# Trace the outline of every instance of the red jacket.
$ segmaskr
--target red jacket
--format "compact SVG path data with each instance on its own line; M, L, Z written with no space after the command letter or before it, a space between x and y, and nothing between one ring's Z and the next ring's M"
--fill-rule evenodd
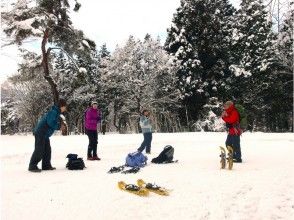
M239 126L240 119L239 114L234 105L232 105L227 109L225 110L227 114L228 115L221 118L227 123L231 125L229 129L229 134L232 135L241 135L242 132Z

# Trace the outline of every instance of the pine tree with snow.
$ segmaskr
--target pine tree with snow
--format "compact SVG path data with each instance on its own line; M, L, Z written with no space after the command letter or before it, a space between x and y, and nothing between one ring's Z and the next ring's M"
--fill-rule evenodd
M99 85L98 83L100 78L98 75L98 62L96 50L92 50L91 53L86 56L82 53L80 53L76 56L76 60L73 60L61 52L55 55L54 64L54 70L52 74L58 85L58 90L62 96L67 100L67 103L71 111L67 113L68 122L68 126L70 131L79 132L83 130L83 121L84 117L83 113L91 100L98 97L97 91L99 91Z
M294 69L293 68L294 64L293 63L293 58L294 54L293 53L293 36L294 12L294 3L293 1L290 5L289 10L286 15L286 17L283 23L280 31L278 34L278 41L277 39L279 56L280 56L284 66L286 70L289 74L293 73Z
M235 28L233 32L234 47L234 64L231 68L235 75L232 79L232 84L231 89L234 99L238 102L244 105L249 113L248 119L251 130L276 130L277 124L282 119L277 120L277 115L281 110L280 100L283 84L277 73L280 65L279 59L276 55L276 44L275 46L276 37L272 30L272 25L265 7L261 0L243 0L240 8L237 13Z
M8 81L4 81L6 82L1 83L1 134L12 134L16 133L19 129L19 117L17 114L13 97L13 87Z
M109 57L110 55L110 53L107 48L106 44L103 44L100 49L99 52L99 56L100 58Z
M54 80L50 72L50 53L55 50L60 50L72 57L75 53L82 52L87 53L87 51L95 46L94 42L84 37L82 32L73 28L69 13L70 5L68 0L40 0L36 1L32 0L18 0L11 11L2 12L1 15L3 27L3 30L10 39L10 44L16 44L21 45L26 39L37 38L42 40L41 46L42 56L42 65L45 78L49 84L53 95L54 102L56 103L59 98L59 93L56 82ZM74 10L77 12L81 5L76 0ZM50 46L47 48L49 42Z
M241 8L237 11L235 27L233 31L233 43L235 47L234 54L236 58L235 63L239 63L230 67L235 70L235 74L238 76L240 75L249 76L253 75L253 77L260 73L265 71L273 61L270 52L272 48L272 44L274 39L273 33L271 29L273 24L268 19L269 17L262 0L243 0L241 3Z
M181 5L174 16L171 27L168 31L168 35L165 46L166 50L172 55L176 57L175 62L180 62L180 68L177 73L178 79L178 84L183 96L183 104L187 108L183 110L181 115L185 115L187 122L192 119L192 122L206 116L202 111L203 106L211 99L220 98L222 101L226 95L225 91L227 86L226 79L230 74L229 68L231 60L231 41L230 37L232 32L232 22L235 9L226 0L222 1L192 0L182 0Z
M19 123L19 127L21 131L27 132L31 132L37 122L39 118L46 110L51 104L51 97L47 95L50 93L50 88L48 84L42 75L39 74L42 69L40 63L41 57L35 53L25 50L21 50L22 61L20 62L18 72L9 78L9 82L11 83L12 89L10 98L12 106Z
M288 131L286 132L293 131L293 70L294 72L293 63L293 35L294 13L294 3L292 2L287 13L277 37L276 44L276 58L278 61L278 66L272 71L275 75L275 80L272 80L272 87L269 93L273 96L271 100L272 105L271 107L271 111L268 115L268 119L271 131L276 131L281 132Z
M145 108L150 109L154 114L155 118L163 116L171 118L175 111L171 112L171 106L173 106L173 110L177 108L178 93L176 88L175 67L170 61L170 57L163 49L159 41L153 40L150 36L146 36L144 41L137 40L131 35L124 46L116 48L112 55L107 68L107 72L104 76L109 97L111 101L111 111L114 119L113 123L120 132L124 132L128 130L138 130L138 118L142 109ZM158 124L158 129L162 129L160 122L154 124Z

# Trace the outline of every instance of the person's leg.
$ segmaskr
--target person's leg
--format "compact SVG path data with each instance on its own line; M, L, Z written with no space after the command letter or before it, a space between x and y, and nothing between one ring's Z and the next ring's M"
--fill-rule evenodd
M51 139L47 138L45 140L45 147L44 154L42 160L42 169L45 170L52 170L56 168L52 167L51 162L51 149L50 140Z
M240 162L242 161L242 158L240 144L240 136L235 135L233 138L234 152L234 159L235 159Z
M87 158L92 158L92 154L91 143L91 136L90 131L86 130L85 131L85 132L88 137L89 142L88 145L87 154Z
M29 166L29 170L32 171L40 171L37 166L39 162L40 162L42 158L44 153L45 143L45 137L44 135L40 135L36 134L35 137L35 148L30 160Z
M146 143L147 141L146 146L146 153L150 154L151 152L151 147L152 137L152 133L150 132L151 133L147 133L147 139Z
M92 130L88 130L88 132L87 132L89 136L89 151L91 156L87 158L89 158L89 160L99 160L101 159L97 157L97 146L98 140L97 142L98 136L97 131Z
M138 151L142 152L145 148L147 145L147 133L143 133L144 140L143 141L141 145L138 149Z
M228 134L227 137L225 144L227 146L232 146L233 148L232 144L233 146L232 139L232 135Z
M93 136L92 139L93 137L92 143L93 153L93 157L97 157L97 152L98 138L98 132L96 131L93 132Z

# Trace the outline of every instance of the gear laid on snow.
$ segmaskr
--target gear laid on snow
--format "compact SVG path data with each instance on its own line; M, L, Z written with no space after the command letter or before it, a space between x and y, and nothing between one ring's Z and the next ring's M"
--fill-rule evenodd
M144 167L147 163L148 158L143 153L139 151L135 151L137 152L130 153L127 155L126 160L126 166L133 167Z
M137 185L140 187L144 188L151 192L155 193L159 195L168 196L170 192L170 190L168 190L162 187L157 185L154 183L155 184L149 183L145 183L144 180L140 179L137 180Z
M67 161L66 168L68 168L70 170L82 170L86 167L82 158L78 158L78 155L76 154L68 154L66 158L68 158L68 163Z
M165 146L163 150L159 155L158 157L152 159L151 162L154 163L158 164L165 163L174 163L179 161L177 160L173 161L174 152L174 148L170 145L166 145L168 146Z
M121 190L132 193L139 196L147 196L149 195L149 191L144 188L142 188L142 187L131 184L126 184L125 182L121 181L119 182L118 183L118 188Z
M125 167L124 165L117 167L113 167L107 172L110 173L117 173L123 171Z
M233 167L233 158L234 152L232 147L231 146L227 146L228 154L227 163L228 161L228 168L230 171Z
M220 156L221 160L220 159L221 169L225 169L226 165L226 151L224 147L220 146L221 152Z
M228 164L228 168L230 171L233 167L233 161L234 163L233 157L234 153L233 152L233 148L230 146L228 146L226 147L228 152L226 152L226 149L224 147L220 146L221 154L220 153L221 161L220 159L221 169L225 169L226 168L226 164Z
M123 171L120 173L127 174L132 173L136 173L140 171L140 168L138 167L133 167L133 168Z

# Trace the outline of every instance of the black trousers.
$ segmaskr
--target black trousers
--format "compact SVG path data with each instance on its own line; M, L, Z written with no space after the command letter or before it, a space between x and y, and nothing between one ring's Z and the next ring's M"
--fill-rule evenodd
M232 135L228 134L226 141L226 146L232 146L232 147L234 151L234 159L242 159L241 149L240 144L240 136L236 135Z
M86 130L86 133L88 137L89 141L88 149L87 154L88 157L93 157L97 156L97 152L98 138L98 134L97 130Z
M51 162L51 149L50 142L49 138L46 138L45 135L41 134L35 134L35 148L30 161L29 168L36 168L39 162L42 160L42 169L52 167Z

